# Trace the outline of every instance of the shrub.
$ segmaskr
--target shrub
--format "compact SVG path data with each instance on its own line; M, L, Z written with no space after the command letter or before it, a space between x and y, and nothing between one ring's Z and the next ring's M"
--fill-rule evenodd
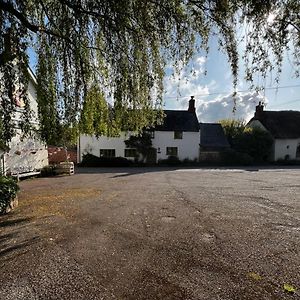
M82 167L125 167L132 166L133 162L125 158L121 157L98 157L94 155L90 154L86 154L84 155L83 156L82 161L79 165Z
M282 159L278 159L275 163L275 164L280 165L285 165L289 166L296 165L300 165L300 160Z
M47 177L56 175L55 172L55 166L53 165L48 165L50 166L46 166L41 169L41 173L40 176L43 177Z
M197 159L192 159L186 158L181 162L184 164L188 165L192 165L196 163L197 163Z
M177 156L170 156L166 159L161 160L160 159L158 163L162 165L174 166L177 165L181 164L181 162Z
M0 176L0 213L4 213L9 205L10 205L11 200L15 198L19 189L16 179L12 178L13 177Z
M238 152L232 149L228 150L221 152L221 163L222 163L226 165L251 165L254 163L254 159L249 154Z
M234 141L234 149L239 152L246 153L254 158L255 162L263 162L268 161L269 157L271 153L273 142L272 136L267 132L258 128L248 128Z

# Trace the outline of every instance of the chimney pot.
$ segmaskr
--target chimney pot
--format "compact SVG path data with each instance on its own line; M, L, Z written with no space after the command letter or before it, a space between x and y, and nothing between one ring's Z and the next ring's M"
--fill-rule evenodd
M263 112L264 110L264 106L262 102L260 100L259 103L256 107L255 116L254 114L255 119L261 119L262 117Z
M191 96L191 100L190 98L189 103L188 112L195 112L195 101L194 96Z

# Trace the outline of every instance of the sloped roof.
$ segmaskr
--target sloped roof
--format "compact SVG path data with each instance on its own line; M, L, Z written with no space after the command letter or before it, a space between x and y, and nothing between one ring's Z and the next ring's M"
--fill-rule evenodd
M259 118L254 118L250 120L250 122L253 120L259 120L263 125L271 134L274 138L291 139L296 138L300 138L300 111L262 111L259 116Z
M199 124L197 116L195 112L191 112L184 110L164 110L165 116L164 120L162 125L159 125L155 126L154 130L159 131L181 131L198 132L199 130Z
M215 123L200 123L200 146L204 147L225 148L229 147L229 144L225 135L222 127L221 124Z

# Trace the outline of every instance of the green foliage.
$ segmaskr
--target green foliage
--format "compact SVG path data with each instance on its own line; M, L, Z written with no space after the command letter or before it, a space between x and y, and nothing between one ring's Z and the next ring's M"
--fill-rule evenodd
M91 154L86 154L84 155L83 156L82 161L80 164L81 167L128 167L132 165L132 161L125 159L127 158L119 157L98 157Z
M233 140L237 138L241 135L242 135L245 129L246 125L245 121L244 120L226 119L222 119L224 120L220 120L219 122L222 126L225 134L231 146L233 145Z
M235 165L239 165L246 166L251 165L254 163L254 159L249 154L245 153L237 152L237 151L233 149L231 149L221 152L221 164L227 165L230 166Z
M295 289L292 285L288 284L285 283L283 286L284 291L288 293L294 294L296 291L296 287Z
M0 137L0 154L1 152L1 151L5 151L9 150L9 147L7 145L7 143L6 143L4 138L1 139Z
M46 166L41 169L41 171L40 176L43 177L48 177L57 175L55 173L55 166L53 165L48 165L50 166Z
M19 189L19 187L15 179L11 177L1 176L0 177L0 213L3 213L9 205L11 200L15 198Z
M99 136L108 134L108 125L111 120L109 114L110 113L108 105L105 100L104 95L97 86L93 85L88 91L83 103L83 107L80 122L80 132L90 135L94 134L98 137Z
M234 147L237 151L241 152L246 153L252 157L253 157L256 162L268 161L271 151L273 143L273 138L268 132L258 128L246 128L242 134L235 139L234 143Z
M229 120L221 120L220 122L224 130L226 136L232 148L238 153L244 153L248 155L253 158L255 162L261 162L268 161L269 157L271 153L273 142L273 138L268 132L258 128L248 128L243 120ZM235 154L233 160L240 160L235 157L237 155ZM228 159L225 153L226 159L227 161Z
M208 51L208 42L211 35L219 41L220 49L226 53L232 71L234 89L237 84L239 60L237 48L238 43L245 45L243 58L246 66L246 79L253 82L258 73L265 78L267 73L276 70L278 81L285 52L290 52L296 76L299 76L300 30L299 18L300 4L298 0L279 1L177 0L141 0L137 1L97 0L60 1L48 0L20 0L10 1L0 0L0 72L1 76L0 105L0 117L1 123L0 138L7 142L14 136L13 122L15 94L24 99L26 108L20 127L25 131L30 130L30 112L26 91L28 83L28 49L35 49L38 58L37 71L41 126L41 134L44 140L53 143L59 139L62 124L66 128L75 128L98 135L105 131L109 134L126 129L139 131L146 126L154 124L158 120L157 110L161 115L163 88L164 67L171 61L177 71L189 62L195 52ZM112 101L112 114L104 102L109 96ZM101 95L97 101L91 99L95 93ZM267 20L273 13L273 21ZM104 98L104 91L110 91ZM101 118L100 125L95 124Z
M142 155L142 162L144 162L151 153L153 149L152 146L152 141L151 136L149 132L143 131L143 132L137 135L131 135L128 140L124 140L126 147L136 149L137 153Z
M38 55L37 78L38 85L36 86L37 90L38 110L40 122L40 126L41 138L49 144L51 145L55 145L59 144L59 137L61 134L62 129L60 123L58 102L59 96L57 92L57 87L58 83L56 77L56 75L54 71L56 62L55 58L49 46L45 43L41 43L41 47L38 51Z

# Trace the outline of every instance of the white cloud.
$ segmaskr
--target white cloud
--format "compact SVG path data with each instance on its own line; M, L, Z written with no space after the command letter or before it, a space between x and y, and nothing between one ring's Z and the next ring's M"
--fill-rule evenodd
M264 96L255 92L249 93L239 93L236 97L236 111L233 113L234 103L232 95L223 96L219 96L215 99L210 101L204 101L197 105L197 111L198 117L200 122L216 122L222 119L234 118L235 119L243 119L247 121L254 115L255 107L259 101L264 101L264 103L268 103Z
M219 87L215 79L205 84L202 83L205 78L205 67L206 59L204 56L198 55L187 67L182 69L181 72L172 74L174 70L171 65L168 66L167 71L167 75L164 80L165 98L165 109L188 109L188 101L191 96L195 96L197 113L200 122L217 122L218 120L230 118L239 119L243 119L247 121L254 115L255 107L259 101L267 102L264 96L255 92L239 93L236 97L236 109L233 114L234 102L231 94L224 96L218 95L212 100L208 100L217 89L230 90L231 86L225 84L229 80L224 80L224 86ZM240 80L238 88L240 89L244 88L242 80L241 82ZM232 73L227 73L223 75L229 78Z
M166 72L170 74L165 77L164 83L164 87L165 103L167 108L174 109L186 109L188 106L187 102L192 95L209 95L209 90L215 83L214 81L207 85L201 85L198 80L203 78L205 70L204 65L206 61L205 57L200 55L195 58L191 64L184 68L178 73L173 74L174 70L169 64Z

